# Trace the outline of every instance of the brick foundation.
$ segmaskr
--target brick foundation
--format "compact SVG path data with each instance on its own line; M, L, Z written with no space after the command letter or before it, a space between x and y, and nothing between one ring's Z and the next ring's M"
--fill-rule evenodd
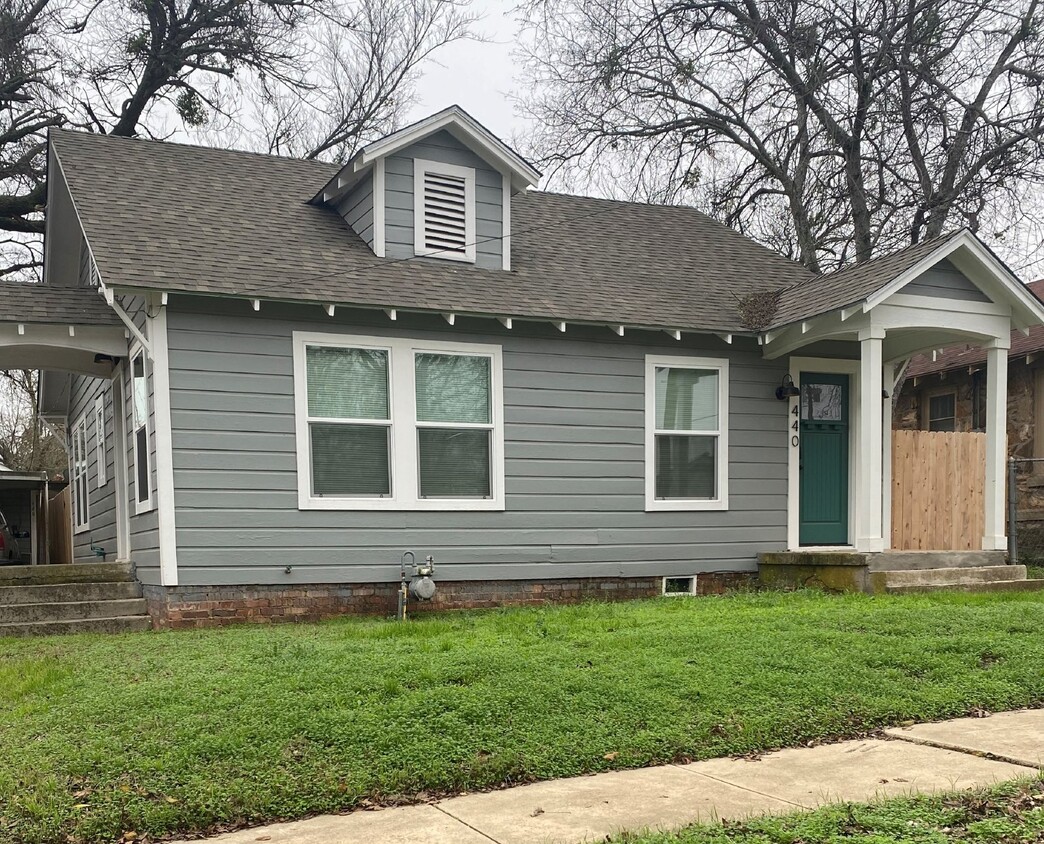
M398 583L373 584L316 584L289 586L143 587L149 613L156 629L212 627L236 623L264 623L318 620L346 614L373 615L392 615L396 612ZM637 578L620 578L484 581L439 581L435 598L429 602L410 601L409 613L579 602L585 600L621 601L661 595L662 583L660 576ZM696 589L698 595L722 594L730 589L752 585L756 575L746 572L719 572L697 574Z

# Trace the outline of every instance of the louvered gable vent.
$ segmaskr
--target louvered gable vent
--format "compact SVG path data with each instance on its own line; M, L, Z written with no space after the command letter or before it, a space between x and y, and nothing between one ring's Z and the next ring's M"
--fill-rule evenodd
M475 252L474 237L474 170L419 160L415 161L415 244L417 254L457 260L474 261Z

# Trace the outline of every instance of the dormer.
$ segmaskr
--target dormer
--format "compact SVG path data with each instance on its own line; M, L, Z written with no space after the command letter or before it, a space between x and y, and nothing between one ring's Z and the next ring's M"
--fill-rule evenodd
M536 184L542 174L458 106L452 106L362 148L311 201L334 208L378 256L396 259L419 257L434 261L455 261L489 269L511 269L511 196Z

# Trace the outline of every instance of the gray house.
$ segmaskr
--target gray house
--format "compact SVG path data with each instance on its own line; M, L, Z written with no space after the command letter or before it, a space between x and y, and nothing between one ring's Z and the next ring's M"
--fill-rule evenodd
M50 139L45 285L3 288L0 306L0 365L41 367L43 409L68 423L76 557L93 561L99 547L134 566L155 624L172 625L390 609L404 550L435 557L439 608L678 591L711 591L755 573L759 552L838 549L876 555L889 549L889 395L900 364L917 352L961 342L987 347L989 451L984 550L1003 549L1005 369L1011 330L1044 322L1044 307L975 236L963 230L832 275L817 276L691 208L654 206L540 192L534 167L456 106L370 144L344 165L55 130Z

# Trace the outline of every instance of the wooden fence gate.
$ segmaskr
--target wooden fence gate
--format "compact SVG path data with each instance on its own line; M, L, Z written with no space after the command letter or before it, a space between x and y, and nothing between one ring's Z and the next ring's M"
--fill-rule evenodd
M53 564L73 563L71 496L71 487L67 487L52 497L47 504L47 522L49 562Z
M985 433L894 430L892 434L892 548L896 550L980 550L984 533Z

